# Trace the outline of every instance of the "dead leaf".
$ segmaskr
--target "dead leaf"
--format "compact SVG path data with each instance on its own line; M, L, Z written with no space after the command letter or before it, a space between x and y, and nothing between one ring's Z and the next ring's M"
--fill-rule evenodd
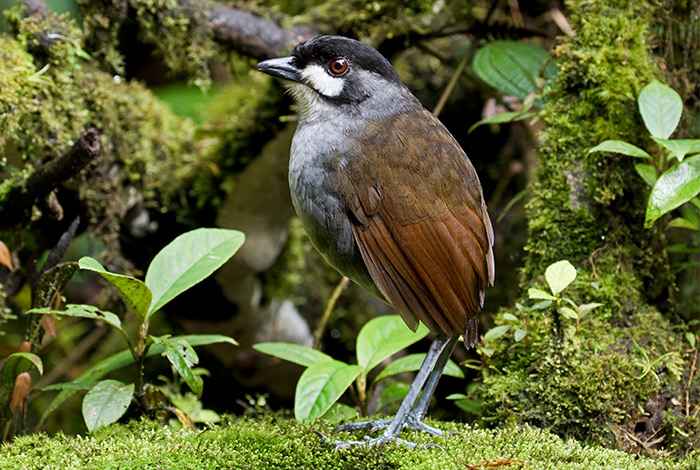
M4 242L0 241L0 264L7 266L10 271L13 271L13 267L10 252L7 246Z

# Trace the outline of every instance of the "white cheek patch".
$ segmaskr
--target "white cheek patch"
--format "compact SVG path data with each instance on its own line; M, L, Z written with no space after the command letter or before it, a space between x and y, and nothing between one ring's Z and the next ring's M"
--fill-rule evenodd
M344 85L344 79L340 77L331 77L322 66L316 65L310 65L301 70L301 76L306 80L309 85L319 93L328 97L336 97L342 92Z

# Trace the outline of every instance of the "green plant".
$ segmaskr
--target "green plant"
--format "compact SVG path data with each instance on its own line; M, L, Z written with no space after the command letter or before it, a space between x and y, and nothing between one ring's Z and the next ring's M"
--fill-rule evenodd
M144 362L147 357L162 353L167 358L176 372L198 398L202 395L203 385L201 376L194 367L199 362L194 346L225 342L237 344L232 338L221 335L152 336L148 334L150 317L175 297L210 275L231 257L242 245L245 237L241 232L221 229L198 229L180 235L155 256L146 273L145 281L105 270L94 258L84 257L78 261L79 268L97 273L109 282L123 297L138 321L137 338L132 339L122 326L120 318L115 314L90 305L69 304L62 310L47 308L33 308L26 313L87 318L102 321L121 334L129 348L100 361L73 381L49 386L42 390L60 390L42 419L55 410L67 399L79 390L88 390L83 400L82 411L88 430L92 431L100 426L116 422L125 412L135 397L145 412L166 408L180 418L185 417L173 407L165 407L154 395L144 378ZM136 364L136 383L125 384L116 380L98 380L112 371L131 364Z
M544 101L543 96L544 89L556 79L557 68L548 52L535 44L501 40L490 42L482 47L475 53L473 61L473 69L477 76L492 87L510 96L517 98L521 103L520 109L516 109L491 116L479 121L472 126L469 131L483 124L497 124L533 118L533 123L537 120Z
M425 354L411 354L400 358L385 366L368 385L368 378L371 371L390 356L418 341L427 335L429 329L421 324L416 332L412 332L398 315L388 315L375 318L366 323L360 331L356 339L357 364L349 364L339 361L320 351L297 344L277 342L261 343L254 345L255 350L307 367L301 376L296 388L294 410L296 420L308 422L321 417L335 422L356 415L358 411L337 401L354 381L353 394L359 403L362 414L367 416L369 399L373 394L378 382L388 377L404 372L418 371ZM403 383L395 383L385 388L379 400L378 410L384 406L403 399L408 389L408 385ZM444 374L459 377L465 377L455 362L449 361Z
M647 161L635 164L636 171L652 189L648 200L644 225L647 229L659 218L689 201L700 210L700 200L697 196L700 192L700 139L668 139L676 130L684 107L681 98L675 90L655 80L643 88L638 97L638 107L644 123L652 138L659 145L655 152L650 153L628 142L617 140L607 140L588 150L588 152L615 152ZM671 220L670 226L700 230L700 218L690 210L683 215Z

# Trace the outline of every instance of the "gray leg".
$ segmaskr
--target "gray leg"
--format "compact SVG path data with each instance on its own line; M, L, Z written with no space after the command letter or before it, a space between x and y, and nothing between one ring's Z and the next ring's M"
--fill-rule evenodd
M391 441L402 443L415 448L415 444L396 438L405 424L421 390L426 386L426 382L435 374L430 374L443 355L445 364L449 355L444 352L449 344L451 352L455 342L452 337L448 340L445 336L441 335L434 340L425 358L395 416L387 425L387 420L377 420L358 423L350 423L340 426L335 430L354 430L368 428L376 429L387 426L381 436L371 439L367 437L365 441L334 441L336 448L346 448L352 445L376 445ZM434 379L435 384L440 377L439 373ZM432 384L430 392L434 391L436 385ZM445 368L443 363L440 369Z

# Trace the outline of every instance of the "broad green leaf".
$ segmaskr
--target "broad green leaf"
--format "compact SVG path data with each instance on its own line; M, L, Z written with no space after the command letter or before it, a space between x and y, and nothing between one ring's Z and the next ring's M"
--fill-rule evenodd
M501 337L511 328L507 325L500 325L502 326L497 326L493 328L486 332L484 336L484 341L489 342Z
M510 122L516 122L533 117L537 114L533 112L513 111L509 111L486 118L479 121L474 124L468 129L468 133L470 133L476 128L482 125L494 124L498 124Z
M152 337L155 344L161 344L165 347L164 354L180 376L196 396L200 399L203 389L203 381L201 376L195 374L192 369L199 361L198 357L192 346L186 341L182 339L174 339L165 336L161 337Z
M341 403L335 402L330 408L321 418L326 420L331 423L338 423L342 421L346 421L354 418L358 415L358 411L354 408L348 405Z
M359 365L351 365L335 360L314 363L302 373L296 388L294 408L295 419L304 422L310 422L324 415L359 375L363 371Z
M107 280L120 292L139 319L142 320L146 317L147 310L151 302L151 292L144 282L129 276L109 272L96 260L90 257L83 257L78 262L81 269L92 271L97 273Z
M677 158L679 162L683 160L686 155L700 152L700 139L663 139L654 137L654 140L672 153Z
M386 315L374 318L365 324L359 333L356 342L357 358L358 364L366 374L377 365L385 359L425 337L429 329L420 323L416 332L412 332L404 322L399 315Z
M527 333L527 331L523 329L519 328L516 327L515 330L514 334L514 338L516 342L519 342L526 337Z
M236 253L243 243L245 238L243 233L235 230L208 228L201 228L180 235L157 254L150 265L146 274L145 283L151 290L153 298L146 317L150 316L178 295L208 277Z
M611 152L618 153L634 157L651 159L652 157L645 151L627 142L616 140L607 140L588 150L588 153L597 152Z
M657 179L657 175L656 170L653 165L645 164L635 164L634 167L636 171L642 178L648 186L653 188L656 183Z
M399 373L417 371L421 365L426 356L424 353L417 353L402 357L392 362L381 371L374 380L375 383L385 378ZM449 360L443 372L443 375L451 376L460 378L464 378L464 374L457 364L450 360Z
M87 428L91 432L99 427L111 424L117 421L126 411L132 399L134 391L134 384L127 384L114 380L105 380L100 382L85 395L82 405L82 412Z
M0 390L4 390L10 392L14 387L17 376L22 373L27 372L33 367L36 367L40 375L43 375L43 364L40 357L35 354L26 352L17 352L9 355L2 366L2 372L0 376Z
M545 272L545 278L550 288L553 295L556 295L569 285L576 278L576 270L570 262L566 260L561 260L549 266Z
M410 384L403 382L394 382L386 387L382 392L380 399L377 405L377 411L381 411L385 407L393 403L401 402L404 399L410 388Z
M551 58L547 51L534 44L500 40L491 42L477 50L473 59L473 70L480 78L493 87L509 95L524 99L531 93L540 91L537 83L544 64ZM555 78L557 71L555 63L550 61L544 69L544 76L549 79ZM535 102L541 107L541 98Z
M682 100L676 91L656 80L655 80L643 88L638 98L639 109L646 127L652 136L662 139L667 139L675 130L681 117L683 105Z
M281 342L264 342L253 345L254 349L260 352L307 367L317 362L332 360L332 357L318 350L298 344Z
M63 310L58 310L47 308L38 308L29 310L27 313L42 314L47 314L74 317L87 318L102 321L117 329L126 339L129 343L129 338L126 332L122 329L119 317L115 314L111 312L101 310L93 306L85 304L67 304Z
M529 299L536 299L553 300L557 300L557 297L554 296L540 289L534 288L530 288L529 287L528 292Z
M88 369L75 379L75 382L87 382L97 380L114 371L134 363L134 358L129 350L124 350L100 361ZM170 341L181 339L185 340L192 346L199 346L220 343L229 343L233 345L238 344L235 340L227 336L212 334L195 334L170 337ZM74 395L76 391L67 389L62 391L52 400L41 419L40 423L44 422L46 418L68 399ZM164 345L160 344L154 344L148 349L147 357L160 354L165 350Z
M700 193L700 155L688 158L672 167L661 175L651 192L647 207L645 222L645 227L648 228L660 217L690 200Z

